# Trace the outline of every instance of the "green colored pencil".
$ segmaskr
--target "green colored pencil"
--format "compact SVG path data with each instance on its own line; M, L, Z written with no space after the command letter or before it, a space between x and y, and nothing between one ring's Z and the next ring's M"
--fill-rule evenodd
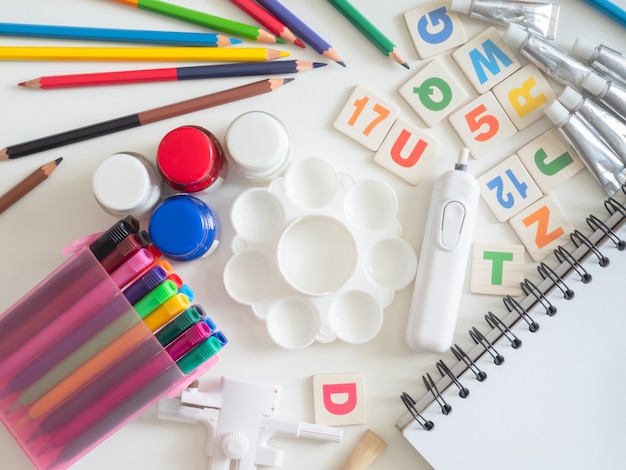
M286 42L261 28L227 19L158 0L113 0L113 1L140 9L148 11L202 26L211 29L247 39L262 42L271 43Z
M408 69L409 65L402 57L398 51L394 43L390 40L375 26L358 10L350 3L346 0L328 0L335 8L373 44L384 54L390 57L394 60Z

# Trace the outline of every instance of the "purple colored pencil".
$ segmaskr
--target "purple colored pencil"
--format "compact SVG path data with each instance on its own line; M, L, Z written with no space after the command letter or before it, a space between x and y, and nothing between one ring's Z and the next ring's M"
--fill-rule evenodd
M277 0L257 0L259 4L288 27L295 35L299 37L313 48L317 52L327 58L336 62L345 67L345 64L331 45L329 44L313 30L301 20L296 15Z

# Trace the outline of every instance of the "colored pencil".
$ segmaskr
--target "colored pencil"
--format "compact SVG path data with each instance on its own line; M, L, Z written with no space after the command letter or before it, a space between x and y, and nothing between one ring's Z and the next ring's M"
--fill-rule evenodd
M354 26L374 45L384 54L390 57L394 60L408 69L409 65L402 57L398 51L394 43L390 40L359 11L351 3L346 0L327 0Z
M241 43L241 40L218 34L212 33L179 32L165 31L98 28L71 26L9 23L0 23L0 35L4 36L25 37L32 37L50 39L63 39L114 42L123 42L149 44L157 44L175 46L192 46L221 47Z
M176 103L86 126L4 148L0 152L0 161L22 157L34 153L109 134L163 120L169 118L213 107L273 91L294 80L292 77L287 79L266 79Z
M261 62L289 56L289 53L260 47L248 48L167 47L80 47L30 46L0 46L0 60L8 60L19 61L32 60L103 61L158 61L175 62L179 61L224 62Z
M276 36L280 37L287 42L298 46L304 48L305 46L294 34L291 30L280 21L252 0L228 0L258 22Z
M40 167L13 187L6 193L0 197L0 214L6 210L48 178L60 163L62 161L62 157L61 157Z
M222 64L140 70L106 72L49 76L45 76L19 83L17 85L37 89L48 89L127 84L216 78L282 74L303 72L325 66L325 63L296 60L282 60L278 61Z
M277 0L257 0L259 4L267 10L273 15L288 26L294 33L313 48L318 53L329 59L334 61L345 67L345 64L332 46L301 20L296 15Z
M261 28L187 8L158 0L112 0L118 3L170 17L235 36L250 40L269 43L284 42L282 39L278 39L271 33Z

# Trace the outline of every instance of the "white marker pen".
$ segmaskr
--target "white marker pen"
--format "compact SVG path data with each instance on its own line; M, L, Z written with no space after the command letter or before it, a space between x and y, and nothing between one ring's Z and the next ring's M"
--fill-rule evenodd
M478 184L474 177L466 172L469 150L464 147L454 170L445 171L434 183L420 256L413 295L410 308L406 336L407 344L414 350L440 353L445 352L452 344L470 250L474 225L480 193Z

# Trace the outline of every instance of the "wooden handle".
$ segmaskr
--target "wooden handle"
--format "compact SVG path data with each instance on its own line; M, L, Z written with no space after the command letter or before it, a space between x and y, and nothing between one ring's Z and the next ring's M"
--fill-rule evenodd
M340 470L363 470L367 468L387 446L387 443L384 441L372 431L368 429L361 438L346 461L343 464L340 468Z

